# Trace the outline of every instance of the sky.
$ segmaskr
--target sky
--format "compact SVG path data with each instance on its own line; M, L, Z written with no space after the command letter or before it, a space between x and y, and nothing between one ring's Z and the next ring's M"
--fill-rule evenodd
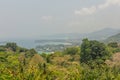
M7 38L5 39L14 38L33 38L42 36L47 35L57 34L66 33L86 33L91 32L102 29L107 28L114 28L118 29L120 26L120 0L0 0L0 39L2 39Z

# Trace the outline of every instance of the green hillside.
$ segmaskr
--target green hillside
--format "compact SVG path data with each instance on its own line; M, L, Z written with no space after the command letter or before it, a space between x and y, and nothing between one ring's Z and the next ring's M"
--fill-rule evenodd
M105 40L106 43L113 42L119 42L120 44L120 33L119 33L115 35L110 37Z
M5 45L1 45L0 48L0 80L120 80L120 58L119 60L120 52L120 48L118 47L113 48L113 47L108 46L105 44L98 41L94 40L83 39L82 43L80 46L76 46L67 48L60 52L55 52L51 54L47 54L45 53L39 54L33 49L28 49L17 46L17 44L15 43L8 43Z

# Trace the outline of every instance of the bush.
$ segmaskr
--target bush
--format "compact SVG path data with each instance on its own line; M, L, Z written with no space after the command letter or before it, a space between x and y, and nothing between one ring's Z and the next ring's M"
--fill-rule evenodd
M80 54L80 48L78 47L73 47L65 49L63 53L66 54L75 55L76 54Z
M6 48L10 48L12 51L16 51L17 49L17 44L15 43L7 43L6 46Z
M114 48L118 48L118 43L116 42L112 42L107 44L109 45L107 46Z

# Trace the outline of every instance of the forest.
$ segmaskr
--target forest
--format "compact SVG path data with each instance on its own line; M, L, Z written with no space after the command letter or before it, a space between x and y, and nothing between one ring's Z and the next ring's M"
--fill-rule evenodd
M29 49L23 48L19 46L15 43L8 43L5 45L1 45L0 48L0 80L120 80L120 58L119 60L120 54L120 47L119 43L115 42L111 42L107 44L94 40L90 40L86 38L82 40L82 44L78 46L77 46L66 48L62 51L57 51L53 53L49 54L44 53L40 54L39 54L33 49Z

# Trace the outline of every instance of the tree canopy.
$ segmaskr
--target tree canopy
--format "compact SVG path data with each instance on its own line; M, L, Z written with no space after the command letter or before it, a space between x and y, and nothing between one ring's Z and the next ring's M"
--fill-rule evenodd
M81 45L81 52L80 57L81 57L80 61L84 63L88 63L92 61L97 61L98 63L103 62L108 58L109 54L109 53L106 48L105 44L99 42L95 40L93 40L83 39L83 41Z

